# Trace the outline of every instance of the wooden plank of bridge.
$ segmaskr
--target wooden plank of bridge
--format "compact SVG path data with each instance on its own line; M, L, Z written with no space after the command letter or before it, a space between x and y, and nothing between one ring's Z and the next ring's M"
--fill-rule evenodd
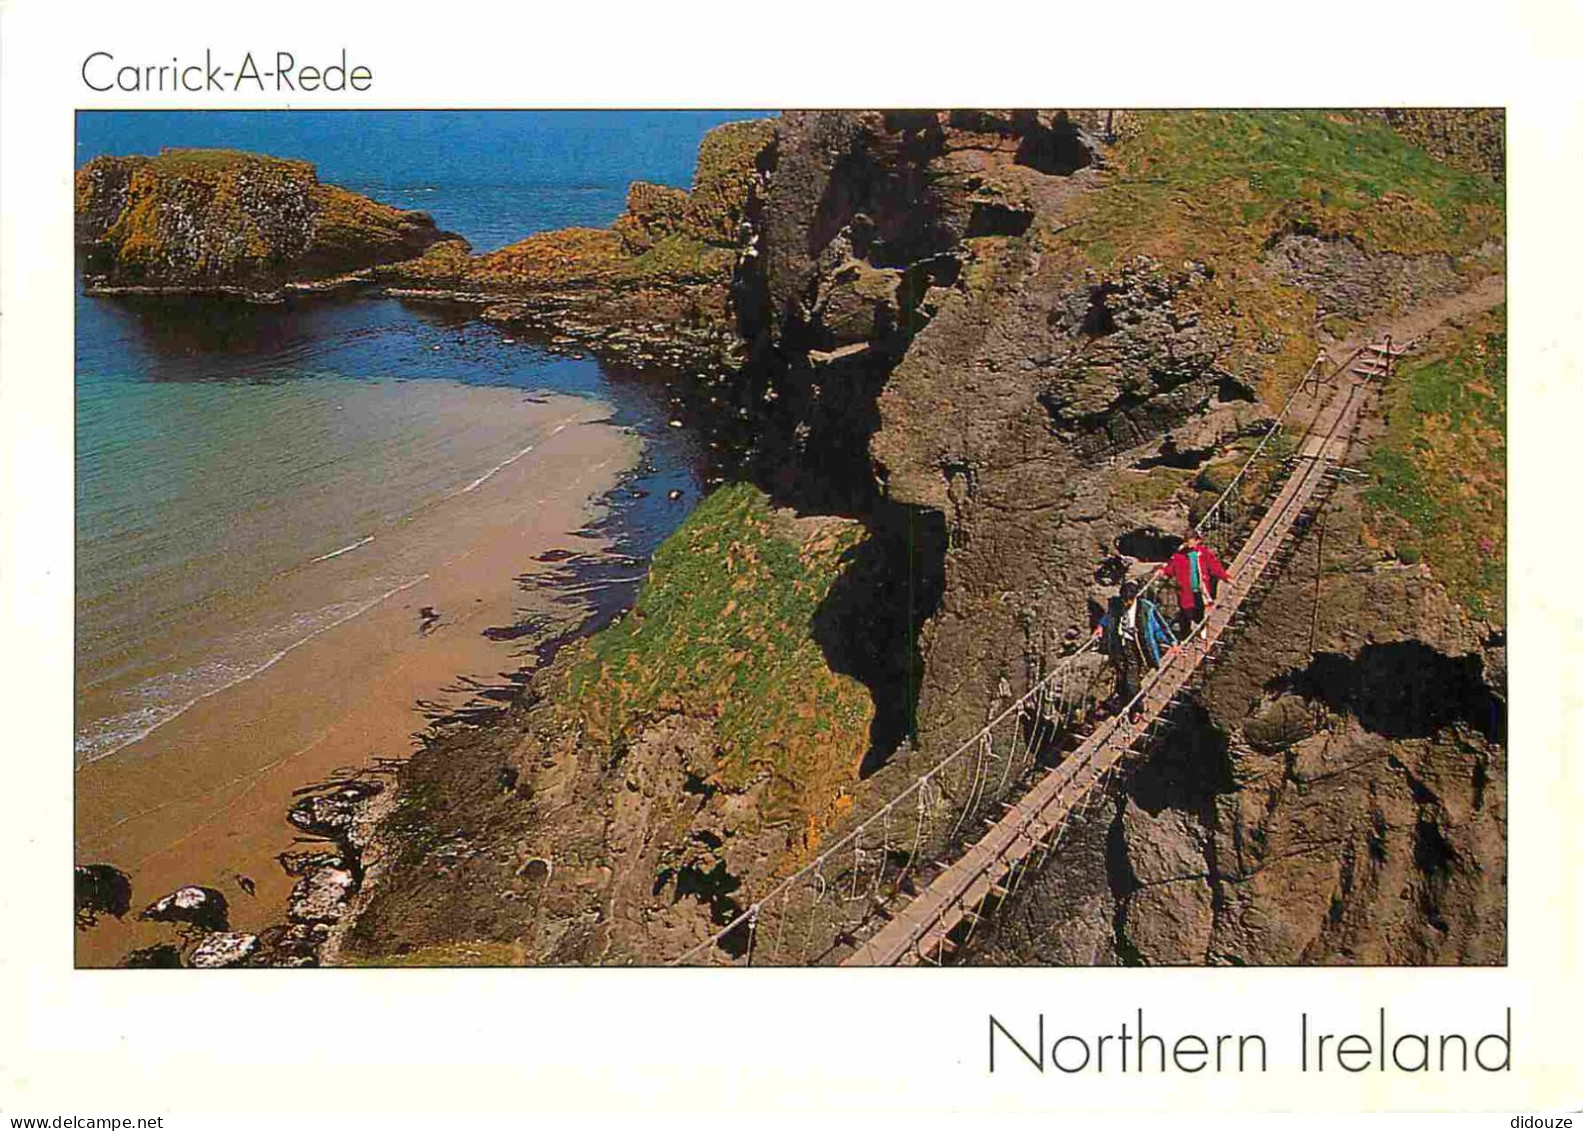
M843 960L842 965L911 965L946 947L949 934L1001 886L1012 869L1059 828L1079 801L1111 770L1192 678L1290 534L1293 524L1314 496L1332 466L1342 461L1364 399L1365 381L1346 381L1323 407L1294 457L1299 463L1230 566L1237 581L1210 610L1198 638L1166 658L1154 679L1146 687L1137 719L1110 719L1003 814L984 836L938 874L924 890Z

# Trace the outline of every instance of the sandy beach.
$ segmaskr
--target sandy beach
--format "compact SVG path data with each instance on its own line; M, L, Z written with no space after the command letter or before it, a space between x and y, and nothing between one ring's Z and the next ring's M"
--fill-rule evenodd
M419 700L459 706L471 696L458 677L498 684L533 638L492 639L484 630L514 625L527 613L549 610L552 596L525 591L518 577L551 568L534 560L549 551L598 552L605 544L584 529L598 514L597 501L637 459L640 443L634 435L604 421L604 406L576 398L556 397L531 405L526 446L505 462L371 539L275 580L261 599L283 607L325 606L329 595L353 589L374 594L295 642L256 673L199 699L143 737L76 771L75 859L112 864L131 875L133 909L123 922L108 918L76 937L78 966L111 966L130 949L171 938L170 926L136 922L136 912L184 883L215 887L227 896L235 929L255 929L281 920L292 883L274 857L292 847L297 833L284 819L295 790L385 758L408 755L424 722ZM92 689L79 695L79 712L93 711ZM251 880L255 894L245 892L241 877Z

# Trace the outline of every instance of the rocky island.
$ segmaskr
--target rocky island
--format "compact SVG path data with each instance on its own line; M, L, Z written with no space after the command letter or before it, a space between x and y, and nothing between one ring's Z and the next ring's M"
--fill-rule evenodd
M75 242L84 258L85 286L93 293L231 294L253 301L278 301L288 291L321 289L366 279L369 267L419 255L437 243L466 248L460 237L440 230L426 213L398 209L319 181L312 164L236 151L172 148L153 156L97 157L77 171L75 179Z

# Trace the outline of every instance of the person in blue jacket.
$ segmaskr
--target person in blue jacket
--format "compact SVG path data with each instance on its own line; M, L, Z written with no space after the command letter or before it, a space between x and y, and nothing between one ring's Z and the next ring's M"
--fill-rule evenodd
M1119 710L1136 696L1142 673L1145 669L1158 668L1163 659L1178 644L1174 634L1154 602L1140 595L1137 583L1129 580L1123 584L1118 595L1111 598L1094 631L1095 636L1103 636L1103 648L1116 670L1115 706Z

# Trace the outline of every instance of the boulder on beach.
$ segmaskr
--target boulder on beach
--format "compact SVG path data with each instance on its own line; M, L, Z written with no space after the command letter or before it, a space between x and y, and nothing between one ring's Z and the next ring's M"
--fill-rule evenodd
M189 955L188 964L194 968L222 968L240 965L259 947L259 937L253 934L238 932L216 932L205 936Z
M188 924L212 931L224 931L228 929L228 904L224 895L215 889L190 884L178 889L145 908L139 915L139 919Z
M290 876L300 877L319 867L344 867L346 862L343 856L337 851L326 849L303 849L279 853L276 859L284 871Z
M258 947L246 961L249 966L276 968L299 968L317 965L318 949L328 937L329 929L325 924L274 925L260 932Z
M287 816L289 822L302 831L340 841L347 839L362 805L370 798L383 791L381 783L367 781L347 781L325 792L311 794L300 799L292 806Z
M87 929L95 924L99 915L107 914L119 919L125 916L131 905L132 891L130 878L114 866L101 863L75 867L74 888L76 922L78 929Z

